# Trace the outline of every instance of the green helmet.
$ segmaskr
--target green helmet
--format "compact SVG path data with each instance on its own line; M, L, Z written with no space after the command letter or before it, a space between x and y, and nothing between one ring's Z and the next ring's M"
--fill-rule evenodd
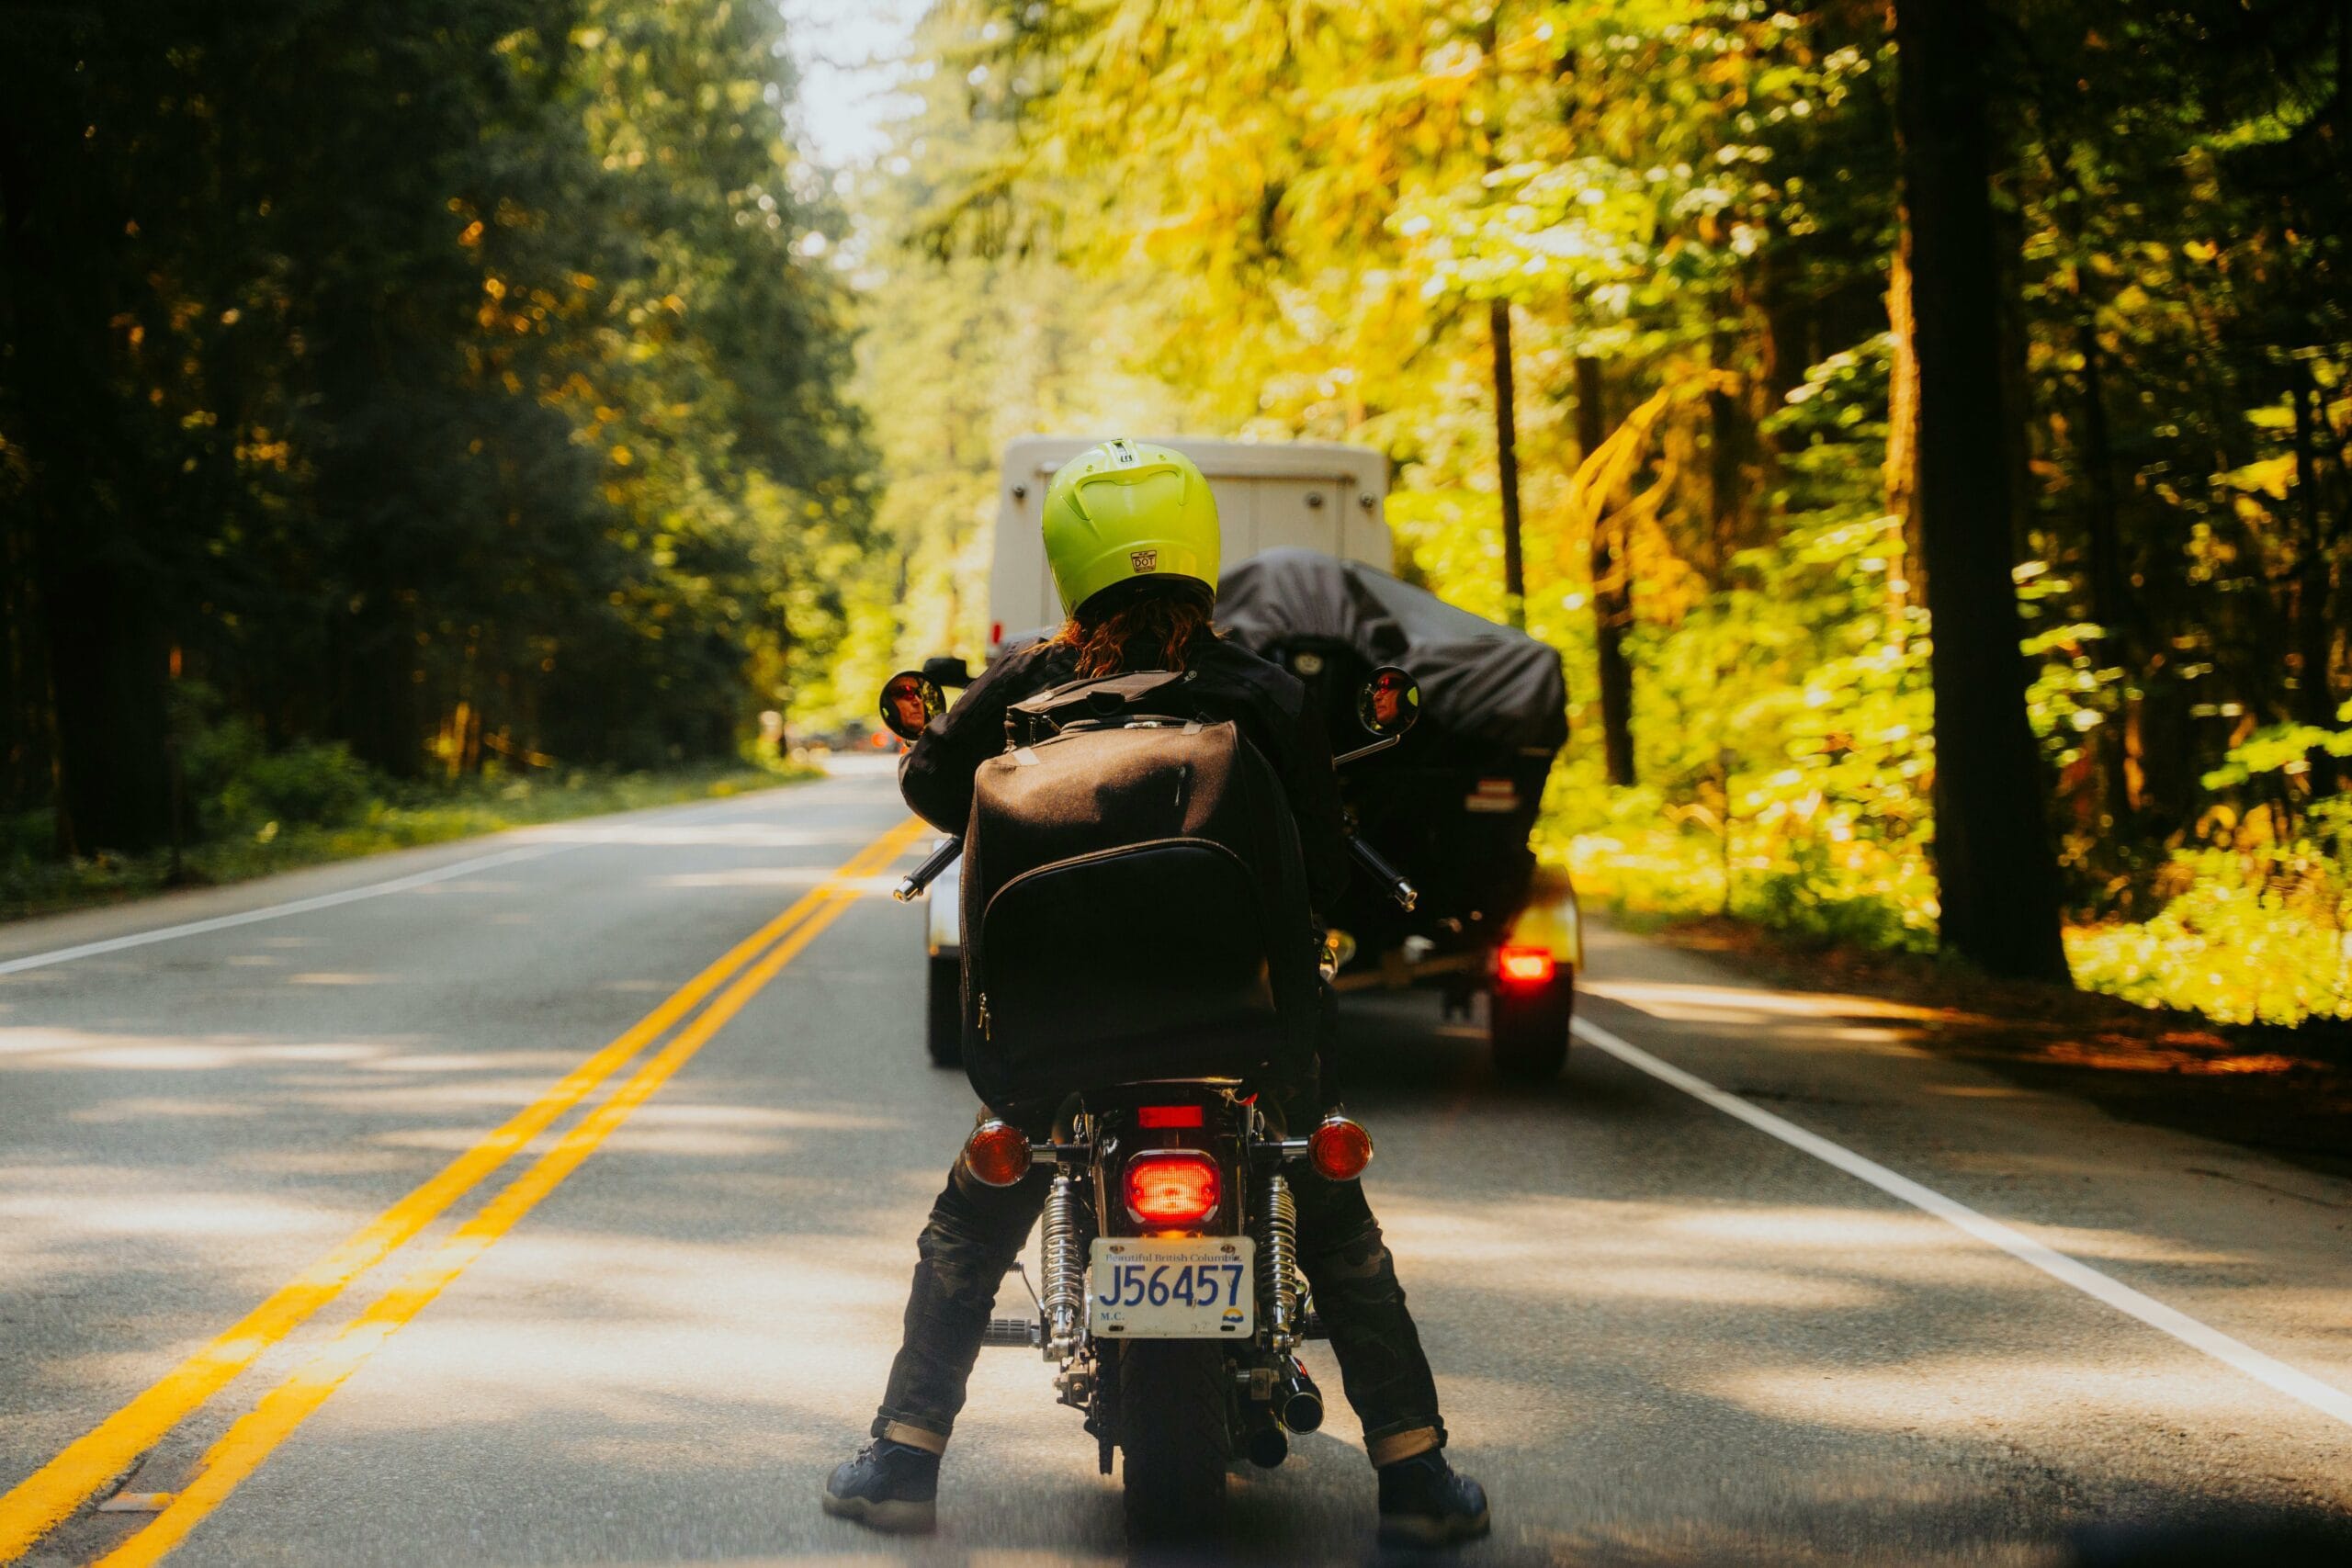
M1220 534L1216 500L1203 473L1192 459L1170 447L1114 438L1086 450L1056 471L1044 502L1041 518L1045 547L1065 613L1072 614L1100 592L1127 581L1153 578L1194 582L1213 599L1219 572Z

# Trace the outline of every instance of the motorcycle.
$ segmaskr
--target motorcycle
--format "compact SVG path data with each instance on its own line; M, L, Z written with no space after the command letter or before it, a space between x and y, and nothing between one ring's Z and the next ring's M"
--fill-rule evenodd
M1067 1097L1045 1141L993 1115L975 1126L960 1159L979 1182L1011 1187L1043 1165L1053 1172L1043 1211L1033 1314L992 1321L984 1344L1034 1350L1055 1368L1058 1402L1081 1413L1104 1475L1124 1453L1123 1499L1130 1535L1140 1541L1195 1535L1213 1527L1236 1458L1269 1470L1284 1462L1292 1437L1320 1427L1325 1399L1297 1352L1320 1328L1300 1269L1294 1182L1306 1168L1334 1182L1358 1179L1374 1155L1370 1132L1337 1109L1300 1136L1284 1127L1249 1073L1159 1076L1142 1062ZM1334 761L1340 766L1396 745L1417 718L1420 694L1404 670L1384 665L1363 685L1357 716L1374 739ZM946 705L939 685L922 671L900 672L884 685L883 723L909 742ZM1351 856L1407 909L1418 897L1412 885L1350 831ZM911 901L965 851L963 839L951 838L898 886L894 897ZM1345 956L1327 944L1320 965L1326 985ZM978 1027L991 1028L986 995L978 997ZM1151 729L1180 722L1147 716L1132 722Z

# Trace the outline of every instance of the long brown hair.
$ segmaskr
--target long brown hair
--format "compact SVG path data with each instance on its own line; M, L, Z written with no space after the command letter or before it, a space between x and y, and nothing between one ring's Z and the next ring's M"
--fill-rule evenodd
M1135 593L1093 615L1073 614L1052 639L1077 650L1077 675L1082 679L1102 678L1136 668L1183 671L1192 641L1208 628L1212 606L1201 594L1153 585L1154 591Z

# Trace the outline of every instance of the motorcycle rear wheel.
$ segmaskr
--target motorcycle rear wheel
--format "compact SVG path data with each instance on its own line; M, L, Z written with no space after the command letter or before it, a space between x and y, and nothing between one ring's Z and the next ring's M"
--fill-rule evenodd
M1227 1383L1222 1347L1216 1341L1168 1339L1130 1341L1120 1346L1117 1419L1124 1461L1124 1506L1129 1540L1140 1543L1197 1539L1214 1533L1220 1520L1225 1498L1230 1443Z

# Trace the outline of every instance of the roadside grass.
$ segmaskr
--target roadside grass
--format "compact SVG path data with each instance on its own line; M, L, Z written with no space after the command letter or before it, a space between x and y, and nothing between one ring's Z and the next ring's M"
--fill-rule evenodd
M51 852L54 827L47 812L25 813L0 822L0 920L123 901L177 887L229 884L310 865L473 837L519 827L750 793L819 776L820 771L802 762L781 761L757 764L737 761L628 773L574 771L557 778L482 777L447 784L372 785L377 792L339 805L334 823L304 823L276 816L220 828L184 848L175 879L170 851L59 859Z
M2087 1100L2110 1114L2229 1142L2335 1176L2352 1178L2352 1021L2309 1016L2295 1027L2258 1021L2219 1023L2192 1010L2046 984L1994 980L1935 955L1861 947L1780 933L1746 919L1688 914L1618 919L1617 923L1791 991L1871 998L1922 1010L1902 1032L1908 1043L1984 1066L2025 1087L2055 1090Z
M1554 810L1539 827L1536 846L1545 863L1569 870L1582 897L1631 930L1654 932L1701 921L1718 931L1737 921L1784 950L1935 960L1935 890L1921 847L1851 836L1839 840L1780 823L1740 824L1728 845L1719 829L1678 823L1649 792L1616 791L1607 812ZM2062 933L2076 986L2168 1016L2191 1017L2213 1027L2310 1025L2315 1034L2352 1028L2352 871L2341 859L2297 843L2243 852L2175 851L2157 879L2158 905L2135 918L2121 912L2078 910Z

